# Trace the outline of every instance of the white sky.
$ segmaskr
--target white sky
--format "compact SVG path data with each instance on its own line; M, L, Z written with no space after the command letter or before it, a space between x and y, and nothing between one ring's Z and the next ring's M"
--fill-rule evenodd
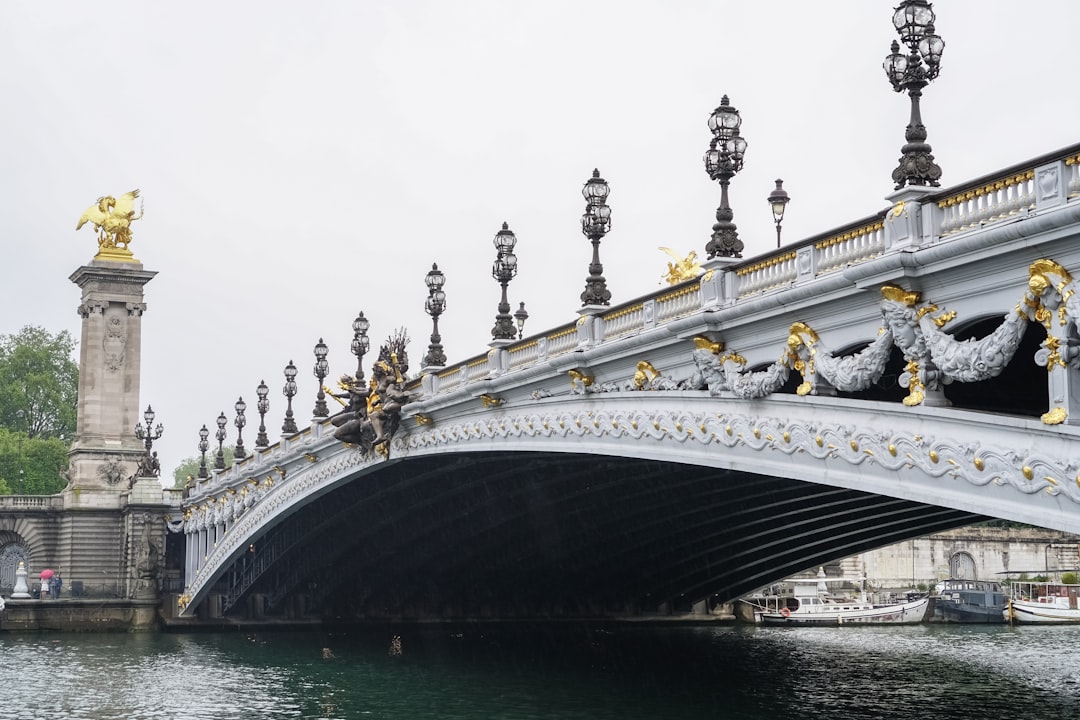
M313 345L322 336L330 347L331 378L355 370L350 322L361 309L371 321L372 352L399 325L411 332L410 367L416 372L430 340L423 277L435 261L447 276L448 310L439 323L450 364L486 352L500 291L491 273L492 238L505 219L518 236L519 275L509 286L513 309L523 299L530 314L526 335L575 320L591 250L578 225L584 202L579 191L595 166L610 184L613 228L600 250L614 304L654 291L667 264L659 245L704 255L720 194L701 166L709 138L706 120L725 92L742 114L747 163L731 184L731 201L747 258L772 250L776 234L766 199L778 176L791 196L783 236L791 242L885 209L908 115L908 98L893 92L880 66L894 37L891 0L613 1L309 2L8 2L0 26L0 214L8 223L0 279L0 334L31 324L79 336L79 289L66 278L97 251L93 230L73 231L80 215L98 196L142 189L146 216L134 225L133 254L158 275L146 288L141 405L152 404L167 433L158 443L165 475L196 450L198 428L226 410L233 442L232 406L240 394L249 404L245 443L251 449L258 423L254 391L261 378L271 387L270 436L278 437L284 408L282 368L292 358L300 369L296 414L304 425L314 404ZM941 76L923 92L923 118L947 187L1077 142L1080 96L1074 86L1080 6L1075 0L939 0L937 30L946 42Z

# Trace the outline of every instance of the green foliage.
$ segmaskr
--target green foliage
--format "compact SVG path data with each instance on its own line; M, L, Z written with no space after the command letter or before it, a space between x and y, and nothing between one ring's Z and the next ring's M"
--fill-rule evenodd
M1080 580L1076 572L1068 571L1070 572L1063 572L1061 576L1062 583L1067 584L1078 584L1078 580Z
M52 334L40 327L27 326L14 335L0 335L0 427L23 433L29 438L72 438L76 425L78 382L78 365L72 358L75 342L67 331Z
M185 458L173 472L174 482L174 488L182 488L186 486L188 476L198 480L201 456ZM226 468L231 467L234 457L234 448L230 446L223 446L224 463ZM216 454L216 447L206 454L207 473L213 475Z
M50 495L60 492L66 485L66 480L61 474L67 464L67 443L57 438L28 437L25 433L16 432L0 427L0 494L35 495Z

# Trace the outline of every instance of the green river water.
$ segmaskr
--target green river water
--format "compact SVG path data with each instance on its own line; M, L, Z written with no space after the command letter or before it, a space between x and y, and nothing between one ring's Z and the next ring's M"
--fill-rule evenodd
M764 628L745 626L594 626L572 625L411 626L342 631L163 634L0 634L0 718L184 719L289 718L591 720L595 719L736 718L751 720L834 720L846 718L932 718L939 720L1018 718L1037 720L1076 717L1080 714L1080 627L1004 627L933 625L896 627ZM390 654L393 635L401 636L401 656Z

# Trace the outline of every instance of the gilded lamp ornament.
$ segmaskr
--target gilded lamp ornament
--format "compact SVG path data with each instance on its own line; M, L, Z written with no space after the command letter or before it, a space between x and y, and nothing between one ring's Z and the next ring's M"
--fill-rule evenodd
M138 214L135 213L135 201L139 196L140 190L136 189L123 194L118 198L111 196L99 197L95 204L91 206L82 214L76 227L77 231L87 223L92 223L98 233L97 240L99 249L95 259L125 262L136 262L128 247L132 238L130 224L135 221L141 219L143 213L141 205Z

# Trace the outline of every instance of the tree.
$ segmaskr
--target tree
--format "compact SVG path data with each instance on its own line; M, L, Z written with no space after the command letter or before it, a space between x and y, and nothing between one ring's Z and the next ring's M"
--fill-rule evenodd
M60 492L67 484L62 472L67 464L67 444L58 438L31 438L21 432L13 432L5 428L0 428L0 495L7 488L8 494L29 495L50 495Z
M0 426L18 432L24 432L27 438L72 438L76 427L77 401L79 367L72 358L75 342L66 330L53 334L40 327L26 326L14 335L0 335Z
M188 457L179 464L173 472L174 480L174 488L182 489L186 484L189 476L197 480L202 456ZM234 457L234 448L230 446L224 446L223 451L226 467L230 467ZM213 473L216 454L216 447L208 452L206 460L208 473Z

